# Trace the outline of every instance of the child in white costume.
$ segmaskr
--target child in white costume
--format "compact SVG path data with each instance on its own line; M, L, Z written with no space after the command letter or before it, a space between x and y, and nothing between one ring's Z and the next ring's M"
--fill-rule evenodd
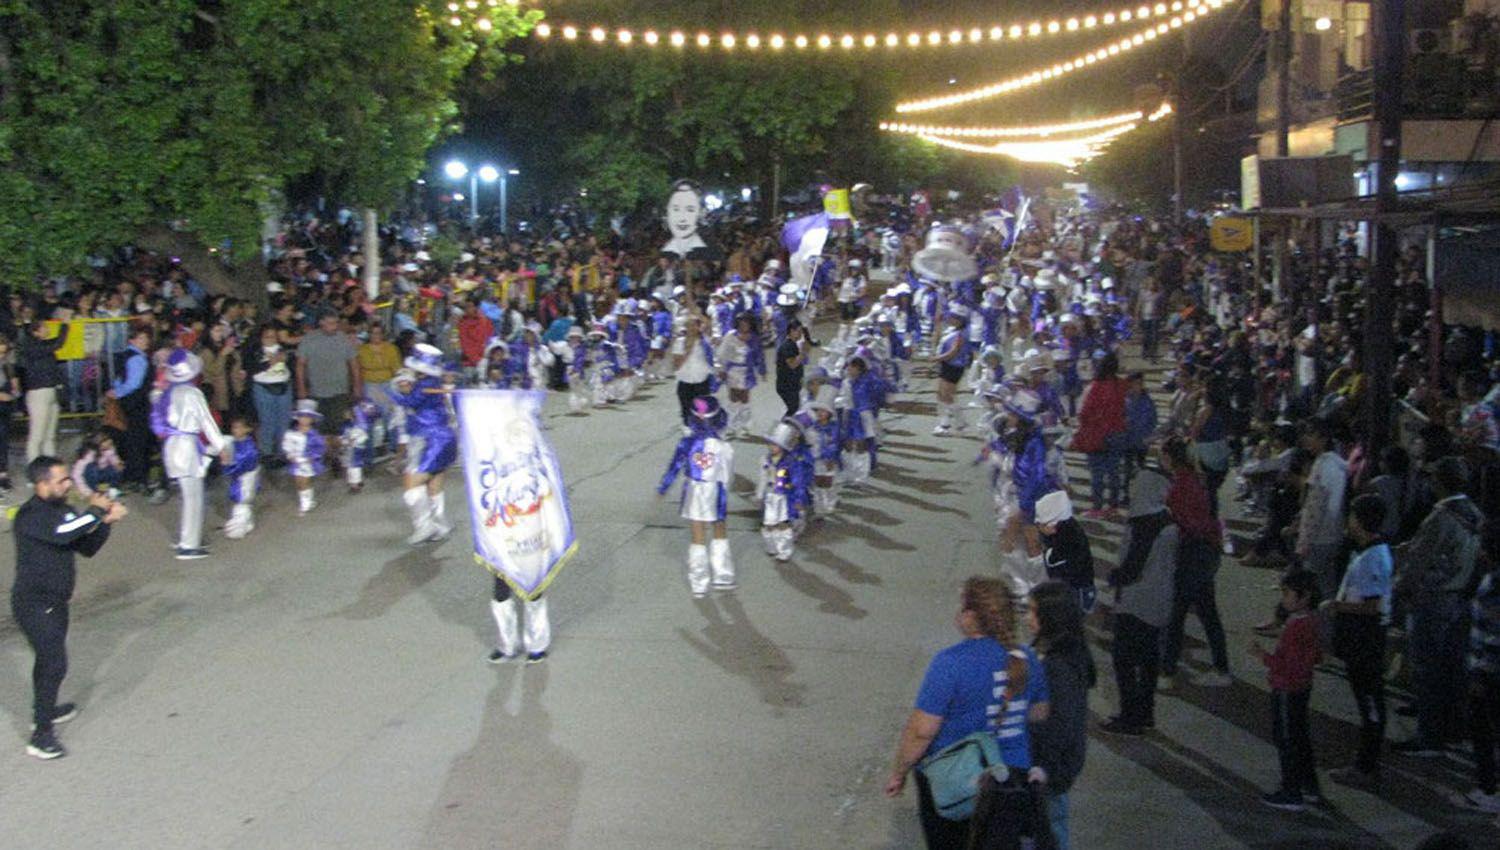
M299 502L299 515L305 515L317 506L313 487L314 479L324 471L323 459L326 447L323 437L317 430L316 423L323 418L314 399L303 399L297 401L292 414L293 425L283 435L282 451L293 479Z
M795 536L803 525L808 507L812 460L805 447L800 429L794 420L782 420L768 436L768 450L762 464L757 494L762 502L762 535L768 554L780 561L788 561L793 554Z
M687 572L690 589L695 598L705 597L710 589L732 591L737 587L726 527L728 489L733 477L733 446L719 436L727 418L717 400L711 396L694 399L691 405L692 418L691 433L680 440L670 464L657 488L658 494L665 494L680 473L684 478L680 515L691 524L691 541L688 552Z
M225 536L230 539L241 539L254 529L253 505L260 477L259 454L254 437L254 424L247 415L237 415L231 419L230 426L231 444L224 450L222 474L229 482L230 516L224 527Z

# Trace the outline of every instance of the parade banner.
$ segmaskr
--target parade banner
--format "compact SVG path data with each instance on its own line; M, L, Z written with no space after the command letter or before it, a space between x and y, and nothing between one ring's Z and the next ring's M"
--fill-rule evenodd
M539 391L505 390L460 390L454 395L471 518L475 559L502 579L523 599L534 599L544 591L576 549L576 540L560 467L554 452L542 435L539 415L546 393Z
M825 245L831 226L832 219L826 211L797 218L788 222L783 229L781 237L782 246L790 253L788 268L791 281L805 291L809 289L813 278L815 266Z

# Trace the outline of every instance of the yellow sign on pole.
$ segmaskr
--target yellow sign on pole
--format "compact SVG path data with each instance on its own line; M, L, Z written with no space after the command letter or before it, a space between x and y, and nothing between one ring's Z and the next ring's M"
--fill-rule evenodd
M1247 218L1231 216L1222 216L1213 220L1210 226L1210 242L1213 250L1223 252L1240 252L1250 250L1253 243L1253 222Z
M849 189L834 189L826 193L823 199L824 210L832 219L851 219L852 212Z

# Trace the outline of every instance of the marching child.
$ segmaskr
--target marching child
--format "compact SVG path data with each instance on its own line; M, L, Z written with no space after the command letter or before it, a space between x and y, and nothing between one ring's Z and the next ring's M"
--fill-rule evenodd
M734 330L722 338L715 354L715 361L721 366L721 377L728 389L728 400L724 406L728 411L728 426L724 435L729 438L742 437L748 434L751 417L750 392L756 384L756 373L751 353L757 344L755 338L753 317L747 312L734 319Z
M323 459L326 449L324 438L317 430L317 424L323 417L317 408L316 399L297 400L292 416L292 427L285 432L282 443L282 450L293 478L299 501L299 515L305 515L316 507L315 493L313 489L314 479L324 471Z
M568 329L563 359L567 367L567 381L569 392L569 408L572 413L585 412L591 401L591 391L589 380L590 352L586 343L583 329L577 324Z
M832 514L838 502L837 476L841 468L841 441L835 407L836 390L830 385L823 385L794 417L802 429L804 448L812 462L812 485L810 496L813 511L816 516L825 517Z
M369 401L362 398L351 406L346 424L341 432L341 444L346 475L346 481L351 492L358 493L362 488L365 468L371 460L371 428L380 415L379 408Z
M688 550L687 571L690 589L694 598L703 598L710 590L731 591L737 587L726 527L728 488L733 478L733 446L720 436L727 418L716 398L710 396L695 398L691 403L692 422L689 435L680 439L671 462L657 488L658 495L665 494L680 473L684 478L680 515L691 523L691 542Z
M757 494L762 502L762 535L768 554L780 561L787 561L792 557L797 527L803 522L808 503L808 487L810 475L807 455L800 430L793 421L784 420L777 424L768 437L768 450L762 465Z
M232 539L241 539L254 529L253 512L253 502L257 491L259 476L259 452L254 438L255 422L248 414L238 414L230 419L230 444L225 449L221 458L223 465L222 473L229 481L230 516L224 527L225 537Z
M1267 669L1273 710L1273 735L1280 759L1281 788L1262 796L1262 802L1271 807L1288 811L1301 811L1307 803L1321 801L1309 723L1309 704L1315 666L1321 659L1318 619L1312 615L1319 603L1318 578L1308 570L1296 570L1286 575L1281 584L1281 603L1289 617L1274 650L1268 653L1256 640L1247 650L1251 655L1260 659Z

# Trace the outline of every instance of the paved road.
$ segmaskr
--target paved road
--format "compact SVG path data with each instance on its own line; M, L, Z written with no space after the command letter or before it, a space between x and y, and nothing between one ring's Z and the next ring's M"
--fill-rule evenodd
M686 538L672 501L651 496L677 435L671 386L662 384L622 407L574 417L554 398L547 418L567 476L582 549L550 593L556 636L552 658L539 667L490 666L489 578L470 560L466 524L443 546L411 550L395 478L383 475L355 497L325 479L316 513L298 519L287 481L275 480L253 536L241 542L212 539L214 558L182 564L167 557L176 508L138 506L102 555L84 566L73 617L71 672L63 696L83 703L83 715L61 730L70 757L44 764L23 756L29 701L29 654L8 615L0 619L0 740L0 846L23 848L906 848L920 845L912 796L888 802L879 792L897 734L931 652L956 640L951 620L963 577L996 569L984 477L970 466L977 440L931 438L931 394L921 391L894 422L875 485L846 499L838 518L810 531L793 562L779 566L762 555L751 491L761 445L740 443L730 525L742 589L732 596L692 601L681 570ZM1289 817L1261 808L1254 796L1276 778L1262 677L1242 654L1249 627L1273 600L1269 574L1230 566L1220 578L1239 681L1226 692L1181 691L1162 700L1156 738L1124 741L1094 737L1075 799L1075 847L1407 847L1442 824L1486 836L1483 818L1453 815L1438 796L1461 779L1457 764L1393 764L1387 801L1332 787L1333 812ZM1315 727L1324 766L1341 764L1352 747L1352 702L1341 679L1319 676ZM1096 715L1115 705L1102 641L1095 653L1106 675L1092 696ZM757 425L768 426L781 409L767 388L757 392ZM1096 551L1109 558L1118 529L1094 525ZM8 588L13 548L4 544L0 570ZM452 483L449 505L462 505L461 484Z

